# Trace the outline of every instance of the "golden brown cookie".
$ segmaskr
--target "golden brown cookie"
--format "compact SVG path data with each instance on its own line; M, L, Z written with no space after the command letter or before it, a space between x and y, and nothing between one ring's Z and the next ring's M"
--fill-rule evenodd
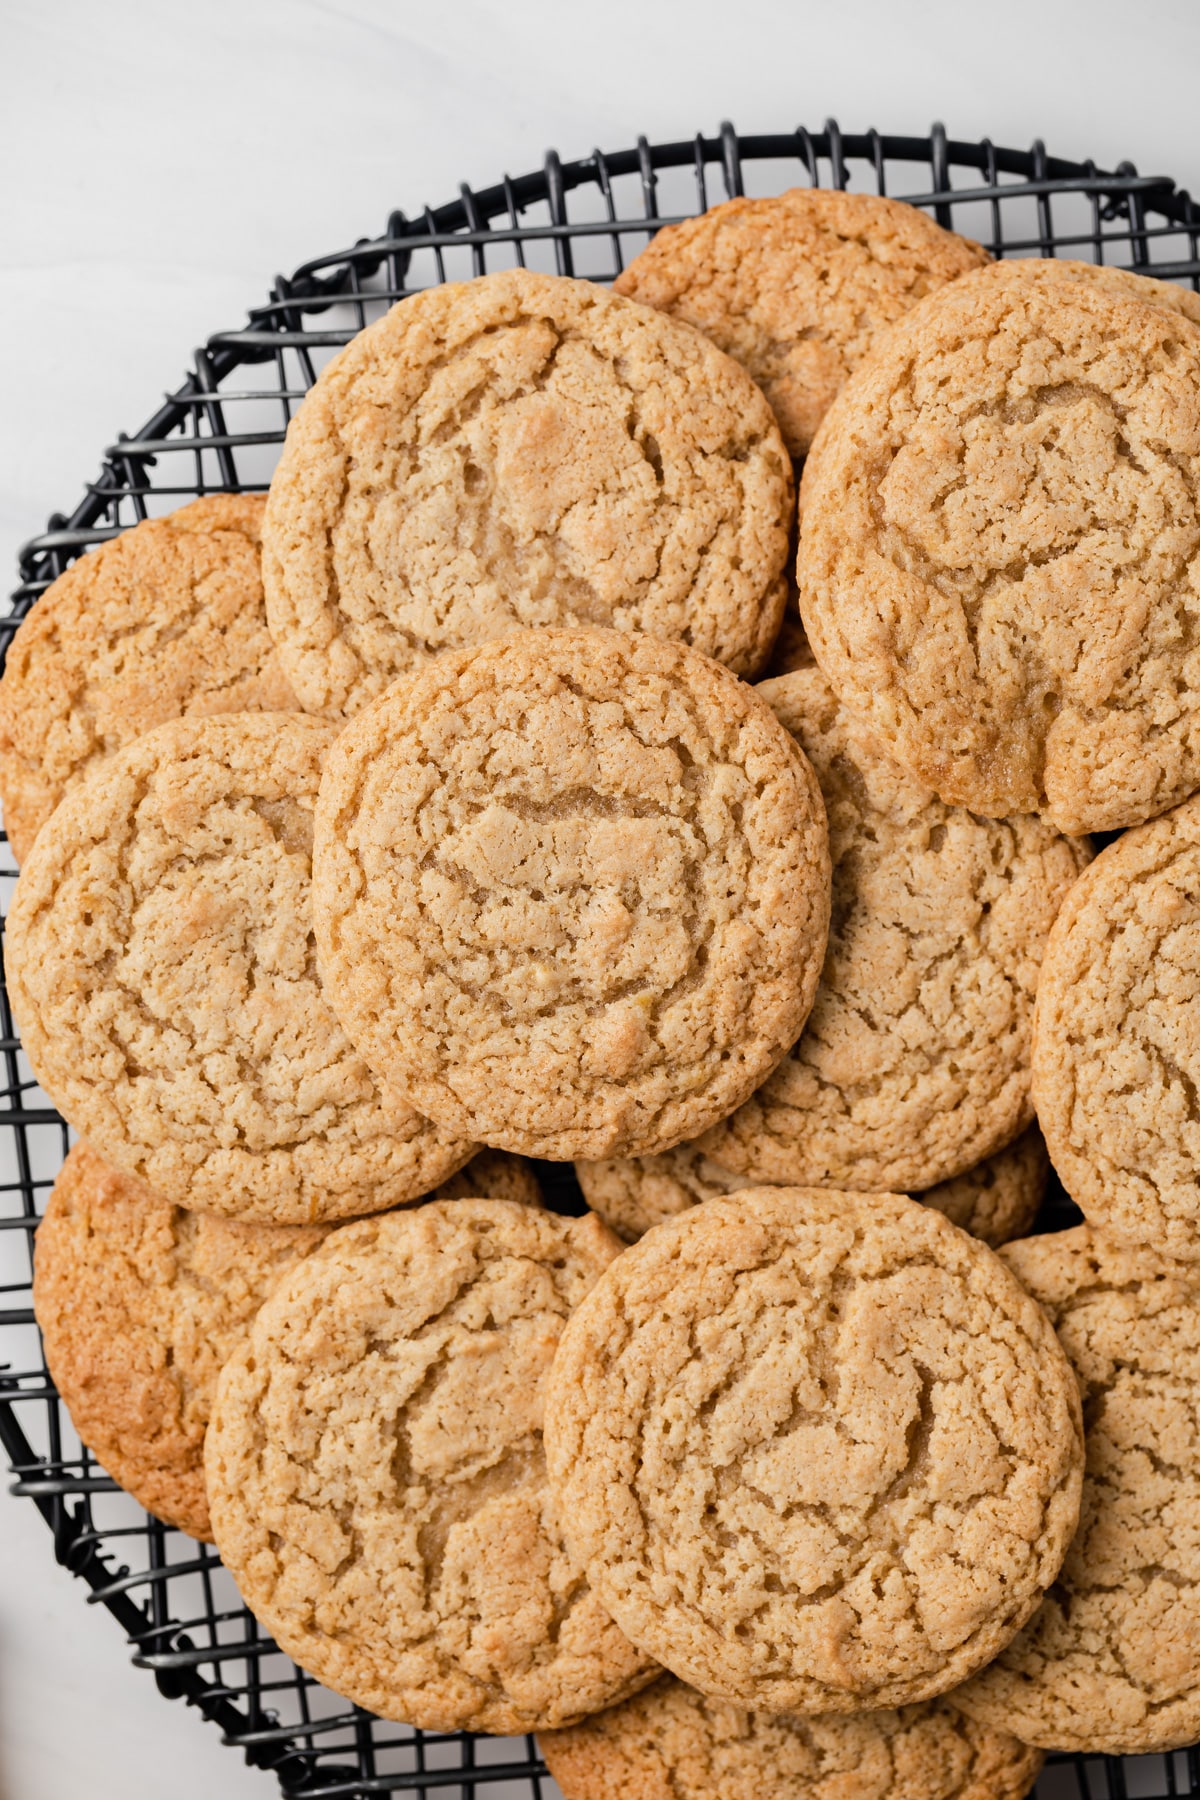
M664 227L615 282L614 289L701 330L746 368L770 401L792 457L804 457L826 409L876 337L922 297L988 260L981 246L943 229L920 210L896 200L864 194L797 188L769 198L734 198L678 225Z
M753 1178L742 1176L705 1155L699 1144L692 1140L651 1156L576 1161L573 1168L588 1205L626 1245L636 1242L654 1226L708 1200L756 1185Z
M334 1691L380 1715L430 1729L507 1733L565 1724L628 1696L653 1678L654 1666L623 1638L565 1552L548 1490L541 1436L546 1377L565 1319L621 1247L595 1218L569 1219L513 1202L458 1200L365 1220L338 1231L279 1288L221 1378L205 1451L216 1543L251 1609L289 1655Z
M588 1204L625 1243L633 1243L658 1223L708 1199L756 1185L753 1178L730 1170L704 1153L699 1143L691 1142L654 1156L575 1163L576 1174ZM1030 1230L1046 1188L1050 1164L1037 1126L1031 1127L1012 1144L965 1173L913 1196L949 1217L953 1223L994 1247Z
M1078 1519L1083 1450L1076 1381L1044 1314L991 1252L931 1209L899 1196L760 1188L709 1201L659 1226L615 1261L570 1319L555 1359L546 1402L546 1460L568 1544L602 1603L636 1644L701 1691L769 1712L850 1712L911 1704L948 1690L991 1660L1035 1610L1058 1571Z
M1006 1732L977 1724L950 1705L951 1696L897 1711L804 1718L754 1713L724 1701L710 1699L667 1675L645 1692L578 1725L538 1735L539 1748L566 1800L849 1800L1021 1800L1035 1780L1044 1758Z
M631 634L539 631L510 636L470 650L447 652L352 720L330 753L317 814L314 893L321 968L333 1006L372 1068L445 1128L505 1149L554 1158L646 1153L693 1136L752 1092L788 1048L810 1007L827 931L829 870L824 810L811 768L761 698L722 667L683 646Z
M270 492L264 536L264 573L271 630L296 693L310 711L353 712L435 653L535 626L606 626L684 641L749 676L764 665L781 619L793 494L790 464L769 406L741 368L692 329L589 283L515 269L413 294L361 333L324 369L292 421Z
M1030 1230L1045 1195L1051 1167L1042 1135L1035 1124L1009 1145L964 1174L940 1183L916 1196L972 1235L995 1248Z
M1035 1018L1033 1062L1034 1096L1051 1159L1065 1186L1090 1222L1118 1241L1189 1261L1200 1261L1200 1114L1196 1096L1200 1077L1200 801L1200 796L1108 845L1071 893L1049 938Z
M1168 809L1200 784L1200 530L1200 329L1189 317L1096 280L1024 274L1016 263L968 275L921 302L875 348L832 405L805 467L799 571L801 612L815 654L834 688L906 766L947 800L992 816L1040 810L1066 832L1120 829Z
M1063 1750L1133 1754L1191 1745L1200 1733L1200 1275L1194 1265L1170 1264L1152 1254L1120 1248L1083 1226L1007 1246L1002 1257L1049 1314L1082 1388L1088 1454L1079 1527L1058 1578L1035 1616L993 1664L964 1688L960 1702L981 1720L1013 1731L1029 1742Z
M52 1192L36 1237L34 1304L50 1374L81 1438L113 1478L151 1512L196 1538L212 1541L203 1471L203 1443L218 1374L234 1348L242 1342L258 1309L286 1271L318 1245L328 1227L265 1226L214 1219L169 1204L139 1181L110 1168L84 1141L71 1150Z
M743 1106L705 1135L702 1151L731 1170L764 1182L917 1192L967 1171L1014 1139L1032 1120L1029 1065L1031 1021L1038 971L1049 929L1089 850L1032 815L995 822L945 804L883 751L875 735L839 704L816 666L758 686L813 764L827 807L833 868L832 919L822 979L805 1029L767 1081Z
M544 1204L541 1186L531 1165L526 1159L501 1151L482 1149L459 1170L438 1185L431 1199L457 1199L482 1198L503 1199L536 1206Z
M73 788L44 827L21 875L6 929L8 987L29 1061L47 1095L105 1158L176 1204L264 1223L301 1224L377 1211L420 1195L468 1159L473 1146L437 1129L376 1080L344 1035L324 996L313 939L311 888L312 819L321 765L336 728L298 714L242 714L163 725L104 761Z
M41 597L13 636L0 685L0 785L5 827L18 862L24 862L39 828L81 773L146 731L172 718L248 710L287 710L297 707L268 633L260 565L263 498L249 495L213 495L125 531L73 564Z

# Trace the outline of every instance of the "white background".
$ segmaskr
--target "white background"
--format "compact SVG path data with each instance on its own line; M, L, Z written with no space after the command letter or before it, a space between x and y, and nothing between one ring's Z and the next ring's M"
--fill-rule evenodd
M278 270L382 228L389 210L453 199L460 179L479 186L537 165L548 144L569 157L650 138L687 137L730 116L741 130L785 130L836 114L845 128L924 133L936 117L955 135L1023 146L1040 134L1052 152L1112 166L1123 157L1200 192L1200 7L1192 0L825 0L391 0L0 0L0 567L11 572L15 550L56 509L70 510L117 429L133 430L179 377L193 344L240 321ZM129 1667L117 1628L51 1560L49 1536L29 1503L0 1496L0 1800L271 1800L273 1778L246 1770L196 1715L159 1699L149 1677Z

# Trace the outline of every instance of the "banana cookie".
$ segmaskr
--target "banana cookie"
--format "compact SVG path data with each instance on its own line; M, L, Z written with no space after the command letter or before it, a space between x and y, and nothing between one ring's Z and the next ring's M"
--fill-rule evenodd
M546 1378L566 1317L621 1248L596 1218L569 1219L510 1202L462 1200L365 1220L338 1230L278 1289L220 1378L205 1454L216 1543L252 1611L296 1662L336 1692L374 1712L427 1729L510 1733L566 1724L626 1697L654 1678L654 1665L625 1640L565 1551L546 1480L541 1428Z
M1200 1112L1200 1013L1196 1001L1200 951L1200 796L1108 845L1071 893L1050 936L1038 994L1033 1051L1034 1096L1052 1162L1065 1186L1091 1223L1116 1240L1189 1261L1200 1261Z
M941 228L922 212L902 202L871 195L797 188L769 198L735 198L681 224L663 228L614 283L615 290L699 329L746 368L770 401L792 457L803 457L829 404L880 333L933 290L988 261L981 246Z
M0 685L0 789L5 827L17 861L24 862L40 827L81 772L148 730L175 717L253 710L291 710L298 704L283 674L268 631L260 567L262 497L215 494L132 528L80 559L48 588L19 627L9 648Z
M1200 784L1200 330L1183 312L1133 297L1102 280L1022 274L1015 266L970 274L923 301L877 344L830 409L805 467L799 572L801 612L816 658L844 701L871 723L896 757L947 800L992 816L1040 810L1067 833L1127 828L1170 808Z
M1024 1800L1044 1759L1005 1731L985 1727L958 1712L947 1698L895 1711L804 1718L751 1713L728 1702L710 1699L667 1675L643 1693L576 1726L539 1734L538 1745L566 1800L768 1800L956 1800Z
M1064 1750L1132 1754L1189 1746L1200 1736L1200 1559L1196 1540L1200 1511L1200 1270L1107 1242L1087 1226L1009 1245L1002 1256L1051 1319L1082 1387L1087 1453L1080 1525L1061 1572L1039 1611L994 1663L964 1688L960 1702L979 1719L1016 1732L1031 1743Z
M264 1223L301 1224L377 1211L422 1194L466 1161L476 1146L436 1128L375 1079L341 1029L324 996L313 940L311 885L312 823L321 765L336 728L298 714L242 714L162 725L93 769L67 796L43 829L20 877L7 928L8 986L27 1055L46 1094L105 1158L176 1204Z
M820 670L814 667L758 686L810 760L823 790L829 823L833 894L828 951L808 1024L768 1080L740 1109L708 1132L701 1149L725 1167L763 1182L916 1192L965 1172L1015 1138L1032 1120L1029 1062L1034 995L1044 946L1060 905L1087 859L1087 850L1033 815L993 821L945 804L883 751L875 734L839 704Z
M656 1224L704 1201L756 1185L754 1178L734 1172L705 1154L700 1144L692 1142L649 1157L576 1162L576 1174L588 1204L625 1243L633 1243ZM1012 1144L960 1176L934 1186L914 1197L946 1215L953 1223L994 1247L1030 1230L1048 1184L1049 1160L1038 1128L1032 1126Z
M589 283L515 269L414 294L366 329L324 369L294 418L270 490L264 539L264 572L271 629L300 702L311 711L352 713L428 656L532 626L606 626L685 641L748 676L763 667L780 623L793 501L791 466L768 403L741 367L692 329Z
M810 765L755 690L685 646L622 633L528 632L442 656L352 720L330 754L320 792L314 855L317 942L329 998L371 1067L446 1129L510 1150L559 1159L652 1152L697 1135L757 1088L800 1031L815 990L828 927L829 867L824 807Z
M662 1225L620 1256L571 1317L556 1356L546 1402L546 1458L568 1544L604 1605L635 1643L702 1692L770 1712L853 1712L932 1699L987 1664L1031 1616L1058 1571L1078 1520L1083 1453L1077 1384L1045 1315L992 1252L931 1209L894 1195L758 1188L705 1203Z
M319 1244L329 1227L261 1226L212 1218L168 1204L141 1182L109 1167L84 1141L71 1150L53 1189L36 1236L34 1305L50 1373L80 1437L114 1479L152 1513L197 1538L212 1541L203 1469L203 1444L218 1373L283 1274Z

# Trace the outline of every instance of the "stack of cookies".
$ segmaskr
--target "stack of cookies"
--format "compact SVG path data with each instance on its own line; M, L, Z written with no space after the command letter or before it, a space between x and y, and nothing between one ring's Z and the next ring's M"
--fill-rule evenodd
M217 1546L251 1610L301 1666L359 1705L428 1730L535 1731L567 1799L868 1793L878 1800L1020 1800L1048 1749L1165 1750L1200 1735L1200 302L1167 284L1076 263L1001 263L899 202L806 191L728 205L661 233L608 291L519 269L413 295L365 330L325 369L296 414L267 499L213 495L115 538L56 581L15 635L0 689L0 793L21 872L6 939L11 999L37 1079L79 1134L37 1236L35 1299L50 1368L85 1443L151 1511ZM576 1218L547 1207L531 1158L573 1164L590 1211ZM1052 1162L1086 1223L1028 1238Z

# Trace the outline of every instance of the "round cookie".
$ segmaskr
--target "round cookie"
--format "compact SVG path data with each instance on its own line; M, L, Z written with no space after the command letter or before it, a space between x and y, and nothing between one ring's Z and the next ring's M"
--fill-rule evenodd
M111 1476L149 1511L196 1538L212 1541L203 1471L203 1444L218 1373L283 1274L320 1242L329 1228L252 1225L206 1217L165 1202L143 1183L111 1168L83 1141L66 1158L37 1231L33 1296L48 1368L79 1435Z
M829 905L827 831L818 787L805 758L755 692L705 656L644 635L528 632L444 655L383 697L348 725L329 756L317 811L314 896L320 961L333 1006L370 1065L443 1127L516 1152L559 1159L647 1153L695 1135L749 1095L786 1051L808 1014L824 948Z
M1200 512L1193 490L1200 475L1200 331L1191 319L1163 305L1130 298L1103 281L1024 273L1015 263L966 276L923 301L877 344L830 409L805 467L799 569L801 614L816 657L842 699L872 725L897 758L947 800L992 816L1039 810L1069 833L1126 828L1169 808L1200 785Z
M769 406L744 371L695 331L589 283L515 269L423 291L400 302L328 364L293 419L271 487L264 536L264 574L271 631L300 702L309 710L352 713L433 654L530 627L605 626L682 640L749 676L765 663L782 616L793 497L791 467Z
M1058 1571L1078 1519L1083 1452L1076 1381L1045 1316L993 1254L931 1209L899 1196L760 1187L705 1203L660 1226L618 1258L571 1318L555 1359L546 1404L546 1457L568 1544L603 1604L635 1643L702 1692L770 1712L853 1712L932 1699L989 1662L1029 1617Z
M96 767L68 794L41 832L18 883L5 937L9 991L30 1064L49 1098L107 1160L178 1205L264 1223L303 1224L380 1210L424 1193L470 1157L474 1146L437 1129L376 1080L346 1038L324 996L312 938L311 822L323 760L336 728L300 714L242 714L162 725Z
M1196 1531L1200 1510L1200 1270L1121 1248L1083 1226L1009 1245L1002 1257L1049 1314L1082 1388L1088 1454L1079 1527L1058 1578L1035 1616L992 1664L954 1698L981 1720L1013 1730L1028 1742L1069 1751L1139 1754L1191 1745L1200 1735L1200 1560Z
M20 625L9 647L0 684L0 789L5 827L17 861L23 863L42 824L81 773L159 723L178 717L248 710L291 710L297 706L267 629L260 563L263 498L249 495L213 495L127 530L80 559L52 583Z
M988 261L983 247L942 228L920 210L896 200L864 194L797 188L769 198L734 198L682 223L664 228L616 280L614 289L701 330L746 368L770 401L791 456L803 457L829 404L878 335L926 294Z
M1036 1126L1029 1127L1018 1139L971 1170L924 1191L917 1197L967 1232L995 1248L1030 1230L1046 1193L1050 1164L1043 1137Z
M1200 1072L1200 805L1200 796L1108 845L1070 894L1050 936L1038 994L1033 1047L1034 1098L1052 1162L1067 1189L1090 1222L1118 1241L1189 1261L1200 1261L1200 1125L1196 1097Z
M730 1169L762 1182L917 1192L967 1171L1014 1139L1032 1120L1029 1066L1031 1023L1038 971L1050 927L1089 851L1032 815L994 822L942 802L887 755L872 732L839 705L820 670L813 666L758 687L812 763L825 796L833 871L832 920L822 977L805 1029L762 1088L704 1137L703 1153Z
M334 1691L378 1714L428 1729L509 1733L565 1724L624 1698L654 1678L654 1665L623 1638L564 1551L547 1485L541 1435L546 1376L566 1318L621 1247L595 1218L568 1219L512 1202L459 1200L362 1221L338 1231L280 1288L222 1374L205 1451L217 1545L251 1609L287 1653Z
M941 1800L1023 1800L1045 1759L1006 1732L982 1726L957 1711L946 1698L896 1711L803 1718L753 1713L724 1701L710 1699L667 1675L645 1692L574 1727L538 1734L539 1749L566 1800L759 1800Z
M533 1168L525 1159L500 1151L482 1149L459 1170L440 1183L431 1197L437 1199L494 1198L537 1206L545 1204L542 1189Z
M742 1176L708 1157L694 1140L650 1156L593 1160L578 1159L574 1165L576 1176L588 1205L626 1245L633 1244L656 1225L710 1199L755 1185L752 1178Z
M755 1185L753 1178L732 1171L705 1154L699 1143L688 1143L651 1157L576 1162L576 1174L588 1204L625 1243L635 1243L648 1229L694 1205ZM1049 1162L1039 1131L1031 1126L1019 1139L964 1174L925 1190L915 1198L939 1211L969 1233L994 1247L1030 1229L1046 1189Z

